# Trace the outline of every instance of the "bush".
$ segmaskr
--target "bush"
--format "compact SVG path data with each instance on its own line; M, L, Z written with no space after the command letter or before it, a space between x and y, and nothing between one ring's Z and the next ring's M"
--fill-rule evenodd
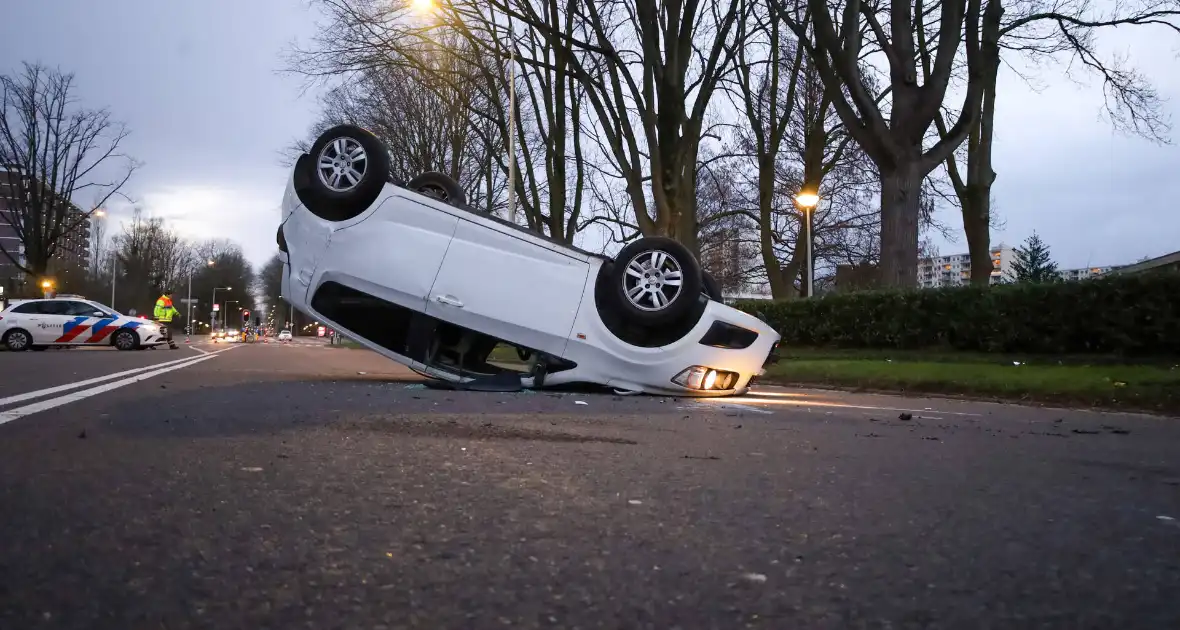
M1112 354L1132 356L1180 356L1180 273L1129 275L1050 284L1008 284L984 288L967 286L940 289L873 291L777 302L743 301L736 306L748 312L760 312L782 336L784 345L849 348L925 349L937 348L967 351L1042 354Z

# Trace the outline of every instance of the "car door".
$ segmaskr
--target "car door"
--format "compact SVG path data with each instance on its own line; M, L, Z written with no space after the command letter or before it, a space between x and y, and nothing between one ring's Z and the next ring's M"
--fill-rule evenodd
M59 344L70 344L81 343L90 329L90 323L99 319L93 316L96 311L94 307L83 302L71 300L57 300L43 303L43 315L46 323L51 325L45 329L52 334L52 339L47 339L46 343Z
M495 229L474 221L460 220L432 289L426 314L508 341L558 356L562 356L582 298L589 267L585 261L511 233L511 228Z
M427 297L459 221L454 215L407 196L392 195L374 212L362 220L333 232L328 249L320 264L322 272L317 283L336 281L418 312L425 311Z
M36 303L37 313L36 322L31 328L34 345L51 345L57 343L63 332L69 319L67 302L60 300L44 300Z
M31 335L33 344L41 344L44 337L48 335L43 326L41 306L44 302L36 301L34 302L26 302L16 305L7 313L11 321L8 327L15 328L20 328L26 331Z

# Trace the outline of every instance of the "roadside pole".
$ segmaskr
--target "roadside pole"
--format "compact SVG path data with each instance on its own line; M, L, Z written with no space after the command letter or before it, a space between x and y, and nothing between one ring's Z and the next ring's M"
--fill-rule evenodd
M193 324L192 313L192 273L190 270L190 275L188 281L188 289L186 303L187 303L185 329L186 334L185 343L190 344L191 329Z

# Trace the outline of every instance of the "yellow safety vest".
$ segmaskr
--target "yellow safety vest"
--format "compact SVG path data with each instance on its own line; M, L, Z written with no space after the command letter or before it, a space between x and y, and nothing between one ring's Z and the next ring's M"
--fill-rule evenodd
M161 296L156 302L154 312L154 318L160 322L170 323L174 315L178 312L173 306L171 299L165 296Z

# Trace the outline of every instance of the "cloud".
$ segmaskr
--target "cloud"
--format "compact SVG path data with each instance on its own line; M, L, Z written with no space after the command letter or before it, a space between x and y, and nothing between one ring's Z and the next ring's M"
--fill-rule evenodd
M200 184L177 184L148 188L138 195L138 205L146 216L162 218L168 227L187 239L194 241L227 238L241 245L245 255L257 268L277 251L275 235L279 221L283 178L275 177L275 187ZM133 210L129 203L110 209L115 222L127 222ZM107 229L112 236L119 228Z

